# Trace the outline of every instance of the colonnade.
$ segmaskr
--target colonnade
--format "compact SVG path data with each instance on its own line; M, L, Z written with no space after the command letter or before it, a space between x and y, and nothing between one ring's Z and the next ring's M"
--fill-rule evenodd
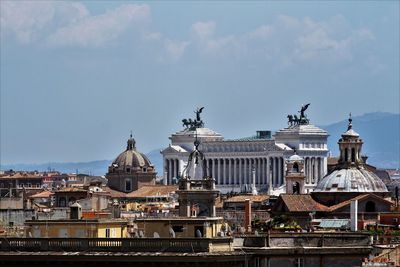
M164 171L165 169L164 177L167 177L167 183L165 184L172 184L172 180L173 178L177 178L181 175L182 169L183 166L181 164L179 159L164 159Z
M322 179L326 172L325 167L326 164L324 162L325 158L321 157L304 157L305 163L304 171L306 176L305 183L308 184L316 184Z
M254 169L255 172L255 183L257 186L268 185L268 180L271 180L273 187L281 186L284 182L284 161L282 157L257 157L255 158L212 158L207 160L206 163L208 175L213 177L216 181L216 185L251 185L253 180L252 173Z
M252 185L252 171L255 170L255 182L256 186L267 186L270 179L273 187L277 187L284 184L285 169L284 158L282 157L247 157L243 158L210 158L206 160L207 175L213 177L216 181L216 185ZM317 184L323 177L325 173L325 165L323 157L304 157L305 162L304 167L305 177L306 175L305 184ZM183 161L176 159L164 159L164 177L167 177L166 184L172 184L172 179L182 175L183 167Z

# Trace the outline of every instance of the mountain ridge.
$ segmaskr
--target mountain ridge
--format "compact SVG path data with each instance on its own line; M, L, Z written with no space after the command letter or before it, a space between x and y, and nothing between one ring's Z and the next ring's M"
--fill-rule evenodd
M400 139L399 135L400 121L400 114L384 112L373 112L353 117L353 129L359 133L364 142L362 153L368 156L368 163L379 168L400 168ZM0 166L0 170L10 170L8 169L34 171L32 170L45 171L54 169L61 172L72 173L84 173L96 175L104 175L107 171L108 166L111 164L112 160L96 160L87 162L52 162L37 164L9 164ZM342 134L347 129L348 119L323 126L318 126L327 131L329 135L328 140L328 146L333 157L339 154L337 142ZM163 175L162 156L159 149L155 149L145 154L155 166L159 176Z

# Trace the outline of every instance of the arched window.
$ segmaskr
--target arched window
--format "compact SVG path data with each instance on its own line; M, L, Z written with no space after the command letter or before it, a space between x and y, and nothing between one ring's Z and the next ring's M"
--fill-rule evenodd
M293 165L293 172L297 172L298 174L299 170L299 166L297 162L296 161Z
M348 161L348 148L345 148L345 157L344 161Z
M368 201L365 206L365 212L376 212L376 207L374 202L372 201Z
M300 186L299 182L294 182L293 184L293 188L292 190L293 194L300 194Z
M355 155L356 153L355 152L355 148L352 148L351 151L351 162L354 163L355 161L355 157L356 159Z

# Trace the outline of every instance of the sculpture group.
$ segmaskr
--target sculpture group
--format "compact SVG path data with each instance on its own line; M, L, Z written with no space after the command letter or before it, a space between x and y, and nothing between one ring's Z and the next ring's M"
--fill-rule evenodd
M305 114L304 112L305 112L310 104L311 103L304 105L303 107L303 104L300 111L298 111L300 114L299 118L297 115L287 115L288 121L289 126L302 125L309 124L309 120Z
M196 117L193 121L191 118L187 119L183 119L182 121L183 127L190 130L194 130L197 128L203 128L204 126L204 122L201 120L200 115L201 114L204 107L200 107L202 108L197 108L195 112L196 116Z

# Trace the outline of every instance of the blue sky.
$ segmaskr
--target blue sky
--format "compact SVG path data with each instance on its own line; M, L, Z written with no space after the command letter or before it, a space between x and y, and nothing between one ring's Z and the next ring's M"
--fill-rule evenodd
M196 106L205 106L203 115L206 125L229 138L248 136L261 129L278 129L286 126L286 114L297 112L302 103L312 103L307 113L313 124L324 125L344 119L350 111L355 115L378 111L399 113L399 1L302 1L210 2L157 1L145 2L121 1L3 1L1 5L1 67L0 148L2 164L59 161L87 161L113 158L124 148L127 137L132 129L140 150L145 152L168 145L168 135L181 129L181 119L193 116Z

